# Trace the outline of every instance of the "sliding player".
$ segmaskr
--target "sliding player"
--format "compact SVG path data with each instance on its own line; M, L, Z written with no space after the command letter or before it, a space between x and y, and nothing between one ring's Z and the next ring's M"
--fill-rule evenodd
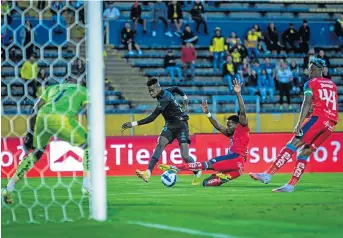
M338 121L338 96L336 84L329 79L327 79L322 77L322 71L325 66L325 61L315 57L312 57L310 61L309 70L309 76L310 80L304 85L304 98L300 114L299 120L294 130L294 135L290 142L281 150L276 160L270 168L265 173L251 173L250 175L253 179L258 180L265 184L269 183L272 177L281 167L287 163L298 148L303 147L297 156L297 160L294 171L290 180L287 184L279 188L271 190L274 192L293 192L296 185L305 170L309 156L329 137ZM313 111L309 120L305 121L305 119L310 112L312 106Z
M32 149L32 153L30 153L22 160L8 184L2 191L2 196L5 203L9 204L13 203L12 193L15 186L34 165L40 159L52 136L56 136L62 140L71 143L72 145L81 147L85 150L83 159L84 169L84 176L82 190L83 193L90 193L90 188L88 175L89 173L88 150L87 139L87 131L74 119L80 109L87 106L87 91L85 81L81 83L83 85L78 84L77 80L70 78L68 83L55 85L48 87L43 93L34 106L32 114L29 119L30 128L34 128L32 132L29 130L25 138L24 147L27 151Z
M217 157L206 162L185 163L176 166L168 165L160 165L159 168L164 171L171 169L177 171L191 171L212 170L217 171L203 181L203 186L219 186L238 177L243 173L244 165L247 155L247 150L250 138L249 133L250 130L248 124L244 103L241 94L241 86L237 80L233 80L234 90L237 96L239 107L239 115L232 115L227 120L227 126L226 128L212 117L208 110L207 102L203 100L202 105L203 112L208 115L207 116L214 127L224 135L230 138L230 144L229 153L226 155Z
M136 170L136 173L139 178L148 183L152 172L160 157L165 147L176 139L178 140L180 146L182 159L187 162L195 162L189 155L189 144L190 144L188 123L189 117L186 113L176 101L173 94L178 94L183 97L185 110L188 104L188 100L187 97L183 91L177 87L162 89L156 78L150 78L147 83L148 89L151 97L157 99L158 104L155 110L146 118L139 121L129 122L123 124L122 127L123 130L137 126L147 124L154 121L161 113L165 120L165 124L160 135L152 157L149 162L147 170L145 171ZM200 180L201 172L194 172L195 175L191 185L196 185L200 184Z

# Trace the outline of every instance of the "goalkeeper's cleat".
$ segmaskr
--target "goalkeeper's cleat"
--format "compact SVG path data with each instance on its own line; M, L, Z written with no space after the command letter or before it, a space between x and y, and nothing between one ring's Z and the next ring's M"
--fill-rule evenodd
M7 187L6 187L2 189L2 197L3 201L7 204L12 204L14 203L12 193L8 191Z
M90 195L91 193L91 189L90 188L82 187L81 191L83 195Z
M275 193L282 192L293 192L294 190L294 188L295 186L288 184L285 185L279 188L274 189L271 191Z
M270 181L272 177L272 175L265 173L251 173L249 174L251 178L255 180L259 180L261 182L265 184L268 184Z
M171 170L175 173L178 173L179 171L179 170L176 166L164 164L160 164L159 166L158 164L158 168L163 171L166 171Z
M136 175L140 178L145 182L148 183L150 179L150 175L149 175L148 171L144 171L136 170Z
M200 184L201 183L201 179L200 178L202 174L202 171L198 171L196 174L195 173L192 181L192 185L196 185L195 186Z

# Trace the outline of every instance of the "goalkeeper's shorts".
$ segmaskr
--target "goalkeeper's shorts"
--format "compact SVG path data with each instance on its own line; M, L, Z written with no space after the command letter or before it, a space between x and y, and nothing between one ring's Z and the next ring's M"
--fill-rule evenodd
M81 146L87 143L87 133L86 129L79 124L75 119L63 115L49 114L38 114L35 125L33 142L33 146L38 149L44 149L49 143L52 136L55 136L60 139L64 141L68 142L74 146Z

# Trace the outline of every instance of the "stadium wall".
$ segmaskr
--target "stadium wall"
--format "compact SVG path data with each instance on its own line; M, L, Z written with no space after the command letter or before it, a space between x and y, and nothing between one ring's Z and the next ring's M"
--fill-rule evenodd
M276 113L274 114L260 114L260 132L264 132L268 133L275 132L292 132L298 119L298 113L291 114L285 113ZM9 116L1 116L1 137L16 137L25 136L27 129L27 116L21 116L17 115ZM139 120L147 116L149 114L129 114L125 115L121 114L122 115L106 115L105 122L106 136L127 136L131 135L131 131L127 130L123 132L121 130L121 125L128 121L135 120ZM213 128L204 114L191 114L189 124L190 134L209 133L213 133ZM164 124L163 118L159 117L155 122L145 125L133 128L132 131L134 136L155 135L159 135ZM248 114L249 124L252 132L256 132L257 125L256 124L256 114L252 113ZM224 123L228 114L217 114L217 118L219 122ZM337 132L343 132L343 120L339 120L341 121L336 125L335 130ZM340 113L339 117L343 119L343 113ZM82 117L83 124L85 125L85 119Z

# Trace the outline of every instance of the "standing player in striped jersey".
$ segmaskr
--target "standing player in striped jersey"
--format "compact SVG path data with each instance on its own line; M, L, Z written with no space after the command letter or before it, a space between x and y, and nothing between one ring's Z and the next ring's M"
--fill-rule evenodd
M9 204L13 203L12 193L15 186L43 155L45 149L49 143L52 136L56 136L60 139L68 142L75 146L84 148L84 156L83 160L84 168L84 176L82 188L83 193L90 193L89 180L89 167L88 154L87 131L74 119L80 109L87 107L88 99L87 90L85 86L87 82L83 81L79 84L76 79L70 78L67 83L50 86L45 90L34 106L32 114L29 119L30 128L33 129L33 132L29 130L24 141L24 150L33 150L21 162L7 185L2 191L2 195L4 202Z
M325 61L315 57L312 57L309 63L309 74L310 80L304 84L304 100L301 109L299 120L294 130L294 136L291 140L281 151L273 165L264 173L251 173L250 175L253 179L258 180L265 184L269 183L272 177L281 167L287 163L298 148L303 147L298 155L294 171L290 180L287 184L279 188L273 190L273 192L293 192L296 185L305 170L309 156L329 137L338 121L338 94L336 84L329 79L327 79L322 77L322 71L325 66ZM311 114L309 119L305 121L309 114ZM311 112L311 106L313 111Z

